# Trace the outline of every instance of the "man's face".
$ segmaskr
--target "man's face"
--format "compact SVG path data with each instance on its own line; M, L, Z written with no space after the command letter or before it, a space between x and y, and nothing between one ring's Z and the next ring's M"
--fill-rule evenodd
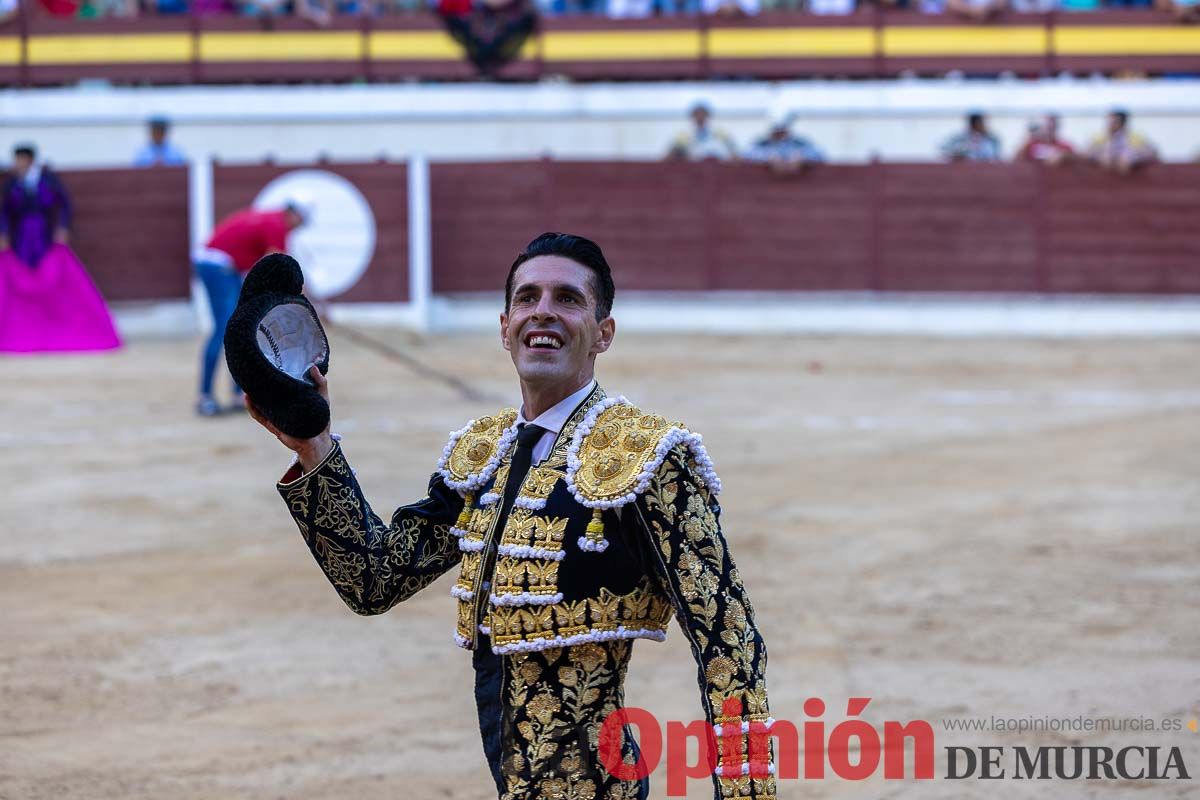
M699 129L704 129L707 125L710 116L708 111L703 108L696 108L691 113L691 117L696 128Z
M579 388L592 374L595 356L609 348L615 331L615 323L610 316L600 321L596 320L597 299L594 290L591 270L572 260L558 256L537 256L521 265L513 277L513 290L509 309L500 316L502 344L509 351L522 383L544 389L561 388L565 393Z
M165 141L167 137L167 129L165 126L155 125L150 126L150 136L153 143L157 146L161 146Z
M24 177L32 165L33 161L32 157L24 153L15 154L13 163L14 169L18 177Z
M1123 129L1125 122L1122 116L1118 114L1111 114L1108 116L1107 123L1108 131L1113 134L1120 132Z
M1058 118L1051 116L1046 116L1043 121L1042 129L1044 137L1047 141L1052 141L1056 139L1058 130Z

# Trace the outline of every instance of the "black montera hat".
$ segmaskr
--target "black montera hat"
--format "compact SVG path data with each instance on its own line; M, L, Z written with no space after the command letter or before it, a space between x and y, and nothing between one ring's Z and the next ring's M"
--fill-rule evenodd
M329 405L319 393L307 372L314 363L323 375L328 372L329 343L315 309L303 294L303 273L298 263L289 256L275 252L259 260L248 274L242 287L237 306L227 325L224 340L226 358L231 374L264 416L282 432L293 437L307 439L320 434L330 422Z

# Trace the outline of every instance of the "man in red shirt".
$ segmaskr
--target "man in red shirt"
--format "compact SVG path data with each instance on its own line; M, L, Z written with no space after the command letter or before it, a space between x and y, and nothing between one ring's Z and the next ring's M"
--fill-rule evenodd
M1070 144L1058 137L1059 117L1055 114L1047 114L1030 126L1030 136L1017 154L1017 160L1022 161L1040 162L1052 165L1064 163L1074 158L1075 154Z
M226 325L236 306L243 277L259 259L271 252L286 252L288 232L311 221L313 205L307 200L295 198L288 201L283 209L274 211L247 209L237 211L221 221L204 247L198 249L193 255L194 270L204 287L212 314L213 328L203 350L200 390L196 411L200 416L216 416L222 409L213 397L213 386L216 366L222 346ZM233 409L242 409L241 390L235 383Z

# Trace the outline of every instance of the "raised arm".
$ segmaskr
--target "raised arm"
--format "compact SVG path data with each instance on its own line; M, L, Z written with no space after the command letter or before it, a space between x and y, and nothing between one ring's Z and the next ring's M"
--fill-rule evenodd
M245 399L250 414L298 456L277 487L313 556L343 600L356 614L379 615L428 585L459 562L461 556L456 538L449 531L465 504L457 492L447 487L439 474L431 477L426 498L396 510L387 525L373 512L329 427L313 439L298 439L282 433L254 407L251 397ZM319 392L328 400L328 382L315 366L308 371Z
M459 562L461 556L456 539L449 530L462 509L464 500L453 490L446 487L440 475L432 476L425 499L396 509L387 525L373 512L339 446L336 442L325 459L313 471L300 475L298 463L277 487L311 552L342 600L356 613L364 615L381 614L428 585Z
M775 798L775 782L770 754L757 752L765 736L755 736L755 753L750 752L749 724L762 723L754 729L763 732L770 726L765 677L767 650L755 624L753 610L721 530L719 520L720 508L710 488L716 477L709 472L707 479L689 461L687 452L677 447L663 460L646 491L636 501L637 514L654 550L659 573L696 659L702 703L709 723L720 727L717 740L721 756L714 780L717 797ZM729 701L736 701L741 710L734 716ZM738 754L731 762L727 756L731 751Z

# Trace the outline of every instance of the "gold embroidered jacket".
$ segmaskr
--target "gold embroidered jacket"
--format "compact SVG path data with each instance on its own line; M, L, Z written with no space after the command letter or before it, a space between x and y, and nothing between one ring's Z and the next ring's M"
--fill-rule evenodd
M464 648L475 649L481 633L489 635L493 652L506 657L635 638L664 640L671 613L678 619L696 657L703 707L719 738L737 736L741 762L726 766L723 757L714 776L717 797L773 797L776 778L748 776L748 722L770 723L765 683L766 649L754 623L753 611L721 531L717 499L720 483L698 435L657 415L644 413L622 398L607 398L598 386L568 419L547 458L532 467L521 486L503 530L496 530L497 514L515 442L515 409L475 420L450 437L424 500L399 508L386 525L372 511L338 445L309 475L292 469L278 487L317 562L348 606L359 614L381 614L459 564L458 580L451 589L458 609L455 641ZM730 697L741 702L742 714L725 717L725 704Z

